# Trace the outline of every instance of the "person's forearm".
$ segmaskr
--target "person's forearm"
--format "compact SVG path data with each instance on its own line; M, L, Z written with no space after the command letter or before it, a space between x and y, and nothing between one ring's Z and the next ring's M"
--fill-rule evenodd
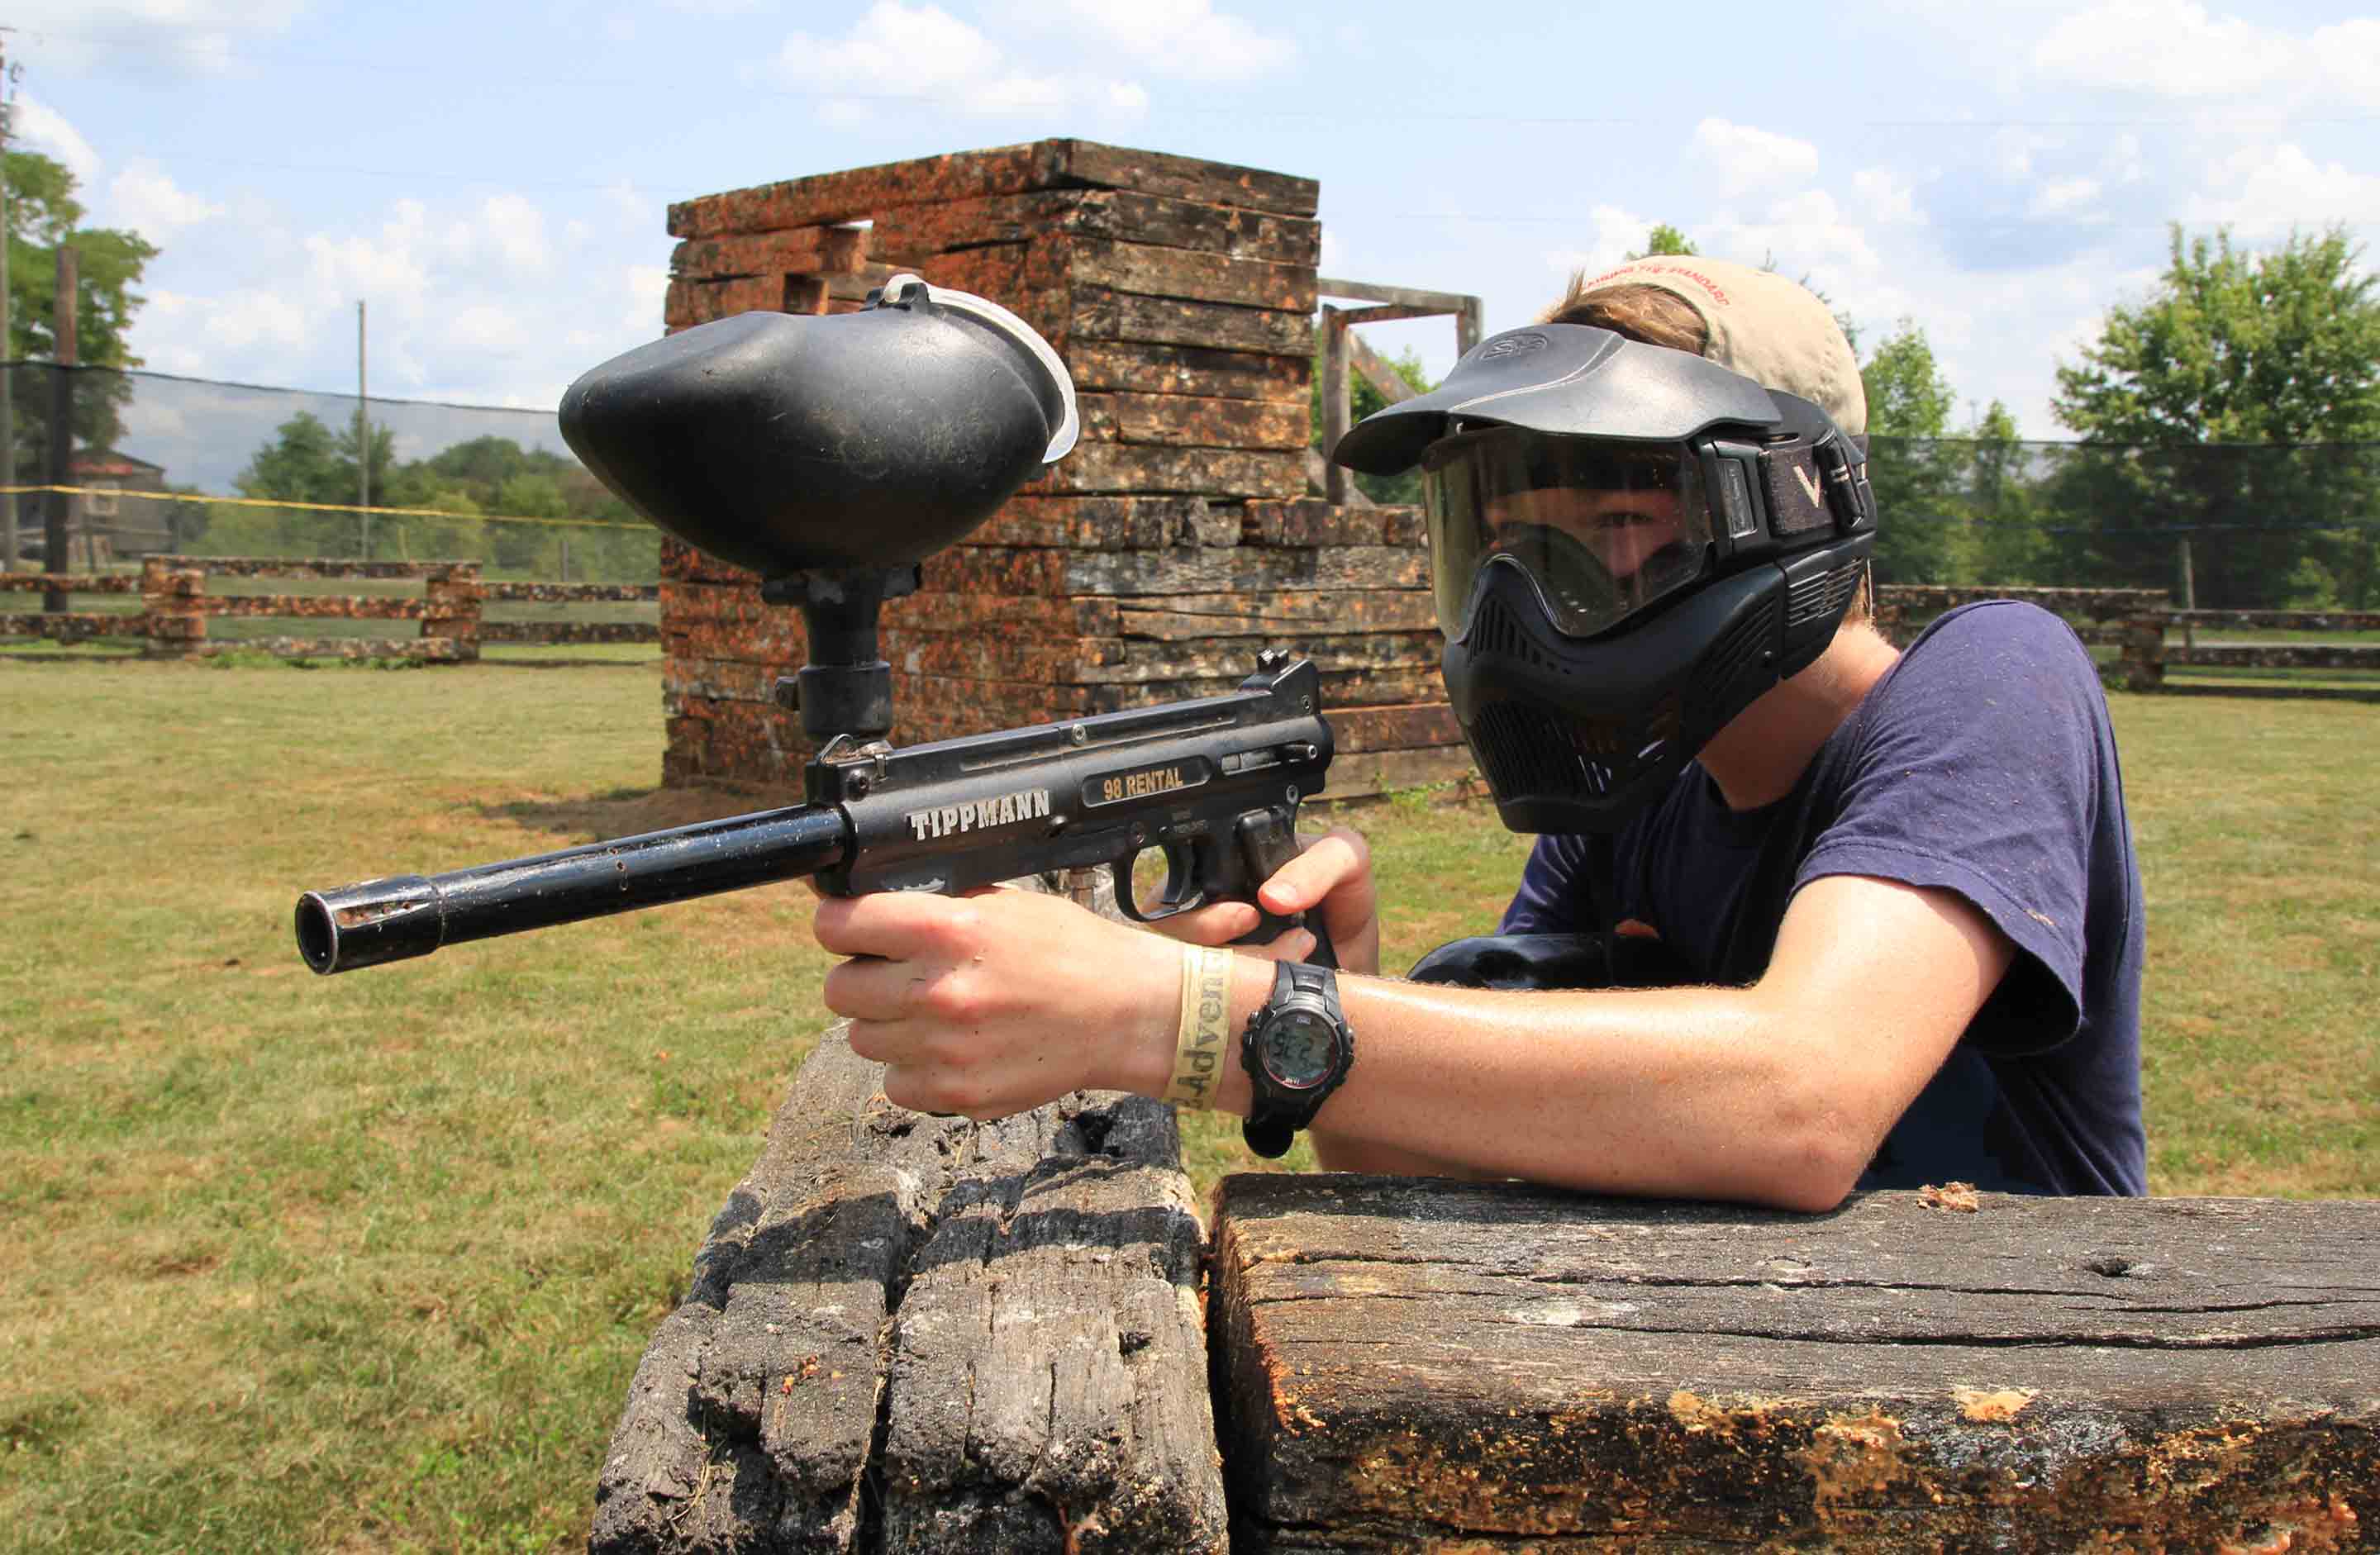
M1872 1153L1882 1128L1859 1117L1860 1077L1841 1073L1841 1044L1800 1041L1793 1027L1816 1023L1787 1009L1774 990L1716 989L1526 993L1489 992L1342 975L1339 988L1357 1043L1354 1068L1318 1117L1316 1127L1338 1138L1405 1149L1478 1172L1621 1194L1721 1198L1818 1209L1839 1202ZM1243 955L1235 967L1232 1029L1236 1035L1271 990L1272 964ZM1244 1069L1228 1063L1217 1106L1245 1116L1253 1094ZM1170 1051L1152 1047L1129 1088L1160 1093Z

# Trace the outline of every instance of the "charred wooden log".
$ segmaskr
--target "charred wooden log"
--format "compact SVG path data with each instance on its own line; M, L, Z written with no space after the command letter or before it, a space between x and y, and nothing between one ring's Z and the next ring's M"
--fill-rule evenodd
M1597 1199L1522 1187L1344 1177L1228 1178L1218 1202L1214 1345L1237 1551L1439 1549L1591 1551L1822 1548L1839 1552L2366 1549L2380 1508L2380 1205L2224 1200L2086 1201L1934 1193L1866 1194L1825 1217Z

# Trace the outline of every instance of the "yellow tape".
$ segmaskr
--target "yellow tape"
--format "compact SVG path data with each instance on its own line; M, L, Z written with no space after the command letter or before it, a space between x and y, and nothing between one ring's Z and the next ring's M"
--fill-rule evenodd
M118 488L89 488L74 486L26 485L0 487L0 495L58 494L151 501L166 501L261 508L275 508L380 516L420 516L463 520L634 530L643 526L542 516L480 514L423 508L376 507L188 493L128 491Z

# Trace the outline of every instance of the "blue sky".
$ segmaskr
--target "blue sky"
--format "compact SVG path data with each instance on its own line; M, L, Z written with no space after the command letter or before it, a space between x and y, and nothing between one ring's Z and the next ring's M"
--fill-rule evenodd
M288 0L29 0L7 16L19 141L70 164L96 222L136 227L160 245L133 343L158 371L346 393L355 382L355 301L369 299L374 394L548 408L577 372L659 333L671 200L839 168L1069 134L1318 178L1326 275L1482 295L1491 330L1524 322L1576 267L1607 264L1665 220L1715 253L1805 275L1875 341L1906 317L1925 326L1961 400L2007 402L2026 435L2055 437L2053 366L2092 337L2106 309L2153 284L2173 220L2259 244L2340 222L2367 242L2380 223L2380 17L2307 4L2234 8L2169 0L1806 6L1258 6L1241 0L669 0L365 6ZM1375 328L1373 343L1451 365L1452 327L1435 322Z

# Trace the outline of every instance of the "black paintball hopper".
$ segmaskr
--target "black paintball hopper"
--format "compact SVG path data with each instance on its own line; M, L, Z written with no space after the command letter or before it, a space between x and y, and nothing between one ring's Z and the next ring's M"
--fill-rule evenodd
M830 317L750 312L697 326L625 353L581 375L563 395L559 419L564 439L603 484L655 526L710 554L775 579L796 574L907 566L973 530L1023 484L1073 448L1078 427L1073 384L1055 353L1026 323L995 303L896 274L866 310Z
M1391 475L1418 464L1429 444L1447 435L1453 421L1509 425L1535 432L1675 443L1721 423L1764 429L1779 425L1779 413L1768 392L1752 380L1695 356L1626 339L1609 331L1575 324L1541 324L1498 334L1465 354L1438 389L1369 415L1342 438L1330 454L1336 463L1369 475Z
M654 525L711 555L759 573L763 600L801 609L810 662L777 686L779 700L799 708L805 735L820 747L841 738L863 746L891 730L891 667L877 653L880 606L917 589L919 561L976 529L1023 484L1074 448L1079 427L1072 380L1052 348L1026 322L994 302L895 274L860 312L820 317L754 311L698 326L619 356L579 377L564 395L559 419L566 442L601 482Z

